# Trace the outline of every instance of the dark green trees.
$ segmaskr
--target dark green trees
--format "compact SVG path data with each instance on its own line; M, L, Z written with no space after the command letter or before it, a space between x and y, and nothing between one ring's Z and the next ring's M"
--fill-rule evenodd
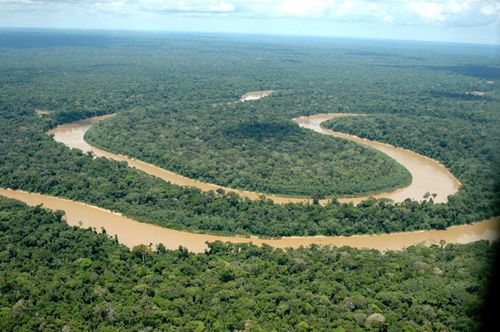
M205 330L297 331L308 330L385 330L389 331L442 329L474 331L480 324L479 309L484 297L496 247L484 242L466 245L418 246L399 252L382 253L372 250L312 247L305 249L283 251L266 246L236 245L212 243L206 254L191 254L184 250L151 252L148 246L136 247L130 251L105 235L69 227L40 207L28 208L12 201L0 198L0 331L49 329L53 330L104 331L152 329L169 331L179 329L188 331Z

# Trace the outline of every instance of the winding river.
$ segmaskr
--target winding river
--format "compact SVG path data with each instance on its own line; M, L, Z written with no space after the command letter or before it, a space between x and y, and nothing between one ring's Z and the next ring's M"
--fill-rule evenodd
M325 236L295 237L286 237L278 239L262 239L255 237L229 236L223 236L195 233L170 229L133 220L118 213L83 203L51 196L6 189L0 189L0 195L19 200L33 206L41 204L45 207L54 210L64 210L66 214L66 222L70 225L86 228L91 227L99 231L104 228L109 235L118 237L119 242L131 248L136 245L143 244L152 244L154 249L156 244L162 243L169 249L176 249L181 245L193 252L203 252L207 247L206 242L220 241L238 243L252 243L258 245L267 244L274 247L283 248L297 248L301 246L307 247L312 244L342 246L349 246L357 248L367 248L381 250L398 250L418 243L433 244L438 244L443 240L449 243L467 243L485 239L492 241L499 237L500 218L496 218L474 224L451 227L445 230L438 230L407 232L375 235L362 235L329 237Z
M401 202L408 198L421 202L426 193L436 194L435 203L446 203L448 195L454 194L460 187L460 182L439 162L411 151L380 142L360 138L355 136L334 131L321 127L322 122L340 117L355 116L355 114L318 114L311 116L306 116L293 119L300 127L308 129L324 134L349 140L383 152L405 167L411 173L412 181L408 186L387 192L351 197L342 197L337 200L343 203L351 202L356 204L370 197L391 199L396 202ZM49 131L56 141L63 143L69 147L79 149L85 152L91 152L96 156L112 159L125 162L130 166L177 185L195 187L203 191L222 189L226 192L233 192L243 197L253 200L258 200L264 196L276 203L312 203L310 198L284 196L254 192L221 186L192 179L131 157L103 150L91 145L84 140L85 133L94 124L109 118L114 115L106 115L104 116L94 117L59 126ZM319 202L324 205L328 203L330 199L324 199Z
M342 198L338 201L345 202L350 202L357 204L369 197L380 198L388 198L396 202L401 202L408 198L417 201L422 201L425 194L428 193L437 195L432 199L437 203L446 203L448 196L457 192L461 184L451 173L450 171L439 162L435 160L406 149L401 148L388 144L370 140L344 133L334 131L322 127L321 123L336 118L354 116L360 116L355 114L339 113L334 114L318 114L310 116L306 116L293 119L300 127L310 129L316 132L327 135L349 140L380 151L392 158L408 170L412 177L412 181L408 186L391 191L364 196L358 196L350 198Z
M109 235L118 237L119 242L130 247L141 244L155 244L162 243L169 249L175 249L181 245L193 252L203 252L207 247L206 242L220 241L238 243L266 244L280 248L296 248L313 244L323 245L346 246L384 250L398 250L418 243L439 244L441 240L450 243L467 243L479 240L497 240L500 235L500 218L494 218L473 224L451 227L445 230L418 231L375 235L334 236L285 237L278 239L261 239L257 237L223 236L204 234L175 230L133 220L118 213L83 203L52 196L0 188L0 195L19 200L31 206L42 205L52 210L65 210L67 224L85 228L92 227L98 231L104 228ZM412 176L412 183L406 187L387 192L364 196L339 198L339 201L357 203L369 197L388 198L396 202L400 202L408 198L421 201L426 193L436 193L435 202L446 202L448 196L454 194L460 188L460 182L439 162L405 149L343 133L337 132L321 127L322 122L336 118L356 115L354 114L317 114L292 119L301 127L323 134L349 140L383 152L408 169ZM94 124L114 116L106 115L91 118L59 126L49 131L56 141L62 142L69 147L92 153L96 156L127 162L129 166L177 185L195 187L203 191L223 189L227 192L234 192L243 197L255 200L262 198L261 193L247 191L224 187L191 179L136 159L106 151L90 145L84 139L85 132ZM264 195L276 203L308 203L311 199L274 195ZM274 91L269 90L262 92L254 92L244 95L239 101L254 100L267 96ZM329 201L325 199L319 203L325 204Z

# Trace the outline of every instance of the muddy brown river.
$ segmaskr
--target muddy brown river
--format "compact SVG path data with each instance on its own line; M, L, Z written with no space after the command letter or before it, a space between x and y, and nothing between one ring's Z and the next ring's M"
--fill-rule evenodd
M255 237L210 235L170 229L146 223L139 222L115 212L75 201L44 195L0 188L0 195L20 200L30 205L42 205L52 210L65 210L68 224L85 228L92 227L99 231L104 227L109 235L118 237L119 242L131 247L140 244L155 244L162 243L169 249L175 249L181 245L194 252L202 252L207 248L206 243L219 240L236 243L253 243L257 245L265 244L281 248L307 246L312 244L356 247L383 250L398 250L418 243L437 244L443 241L450 243L465 243L481 240L496 240L499 236L500 217L469 225L456 226L441 231L435 230L373 235L338 236L286 237L278 239L262 239ZM340 201L357 203L369 197L384 197L399 202L407 198L422 200L425 193L436 193L435 202L446 202L448 195L453 195L458 189L461 183L442 165L436 161L408 150L342 133L331 131L320 126L322 122L339 117L354 116L351 114L320 114L312 116L300 117L292 120L301 127L324 134L346 139L382 151L408 169L412 176L412 183L404 188L373 195L339 199ZM130 166L162 179L178 185L195 187L204 191L215 190L221 188L228 192L235 192L244 197L258 200L263 194L219 186L191 179L136 159L103 150L90 145L84 139L85 132L94 124L114 116L106 115L59 126L49 132L55 140L63 143L69 147L79 149L85 152L91 152L95 155L126 162ZM276 203L285 203L310 202L309 198L285 197L277 195L265 195ZM328 200L322 200L323 205Z
M412 176L412 183L406 187L386 192L374 194L339 198L338 200L344 203L351 202L356 204L370 197L391 199L397 202L401 202L408 198L421 202L426 193L437 194L433 201L437 203L446 202L448 195L454 194L460 186L460 182L439 162L406 149L398 148L388 144L373 141L334 131L321 127L322 122L339 117L354 116L350 114L319 114L311 116L296 118L292 120L303 128L309 129L319 133L349 140L383 152L408 169ZM203 191L222 189L227 192L232 192L252 200L257 200L264 196L276 203L312 203L310 198L284 196L241 190L195 180L142 161L127 156L106 151L88 144L84 139L85 132L94 124L109 118L114 115L107 115L91 118L59 126L49 131L48 134L53 136L55 140L64 144L71 148L79 149L85 152L92 152L95 156L104 157L115 160L126 162L129 166L177 185L195 187ZM329 199L324 199L319 202L324 205L328 203Z
M104 228L109 235L118 237L119 242L131 248L136 245L143 244L152 244L153 248L157 243L163 243L168 249L176 249L181 245L193 252L203 252L207 248L206 242L220 241L238 243L252 243L258 245L265 243L271 246L281 248L296 248L313 244L323 245L346 246L383 250L398 250L418 243L433 244L439 244L441 240L450 243L467 243L482 240L492 241L498 239L499 235L500 218L495 218L469 225L451 227L445 230L437 230L371 235L340 236L334 237L323 236L303 237L286 237L279 239L260 239L256 237L228 236L208 235L170 229L133 220L118 213L75 201L44 195L0 188L0 195L22 201L31 206L43 204L43 206L52 210L64 210L66 214L66 221L70 225L86 228L91 227L99 231Z
M408 170L412 177L412 182L406 187L387 192L350 198L342 198L338 201L345 202L352 202L356 204L369 197L380 198L388 198L396 202L401 202L408 198L418 201L422 201L425 193L436 194L433 202L440 203L446 203L449 195L452 195L457 192L461 184L442 164L435 160L406 149L396 147L389 144L379 142L361 138L353 135L337 132L321 127L321 123L333 119L342 117L357 116L353 114L318 114L310 116L306 116L293 119L300 127L310 129L316 132L352 141L380 151L392 158Z

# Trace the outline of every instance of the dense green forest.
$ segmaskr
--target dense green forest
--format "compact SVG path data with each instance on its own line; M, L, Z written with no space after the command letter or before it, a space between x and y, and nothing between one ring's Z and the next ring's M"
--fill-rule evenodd
M62 214L52 214L39 207L28 208L20 203L0 198L0 330L116 331L120 330L205 331L305 331L322 330L345 331L413 331L450 330L473 331L478 329L480 322L480 307L486 293L496 247L484 241L466 245L416 246L403 251L381 253L377 251L327 247L292 250L273 249L267 246L236 245L212 243L205 254L190 254L184 249L169 252L160 247L154 253L146 246L139 246L130 251L105 235L70 227L60 221Z
M101 158L95 159L76 150L71 151L61 144L57 144L45 133L46 128L32 112L2 105L0 126L2 151L9 151L1 155L0 186L45 193L77 200L118 211L142 221L151 222L167 227L223 233L255 234L269 236L325 234L330 235L387 232L433 228L444 228L455 223L473 222L487 218L491 207L485 206L482 211L476 212L463 202L457 201L455 209L450 209L449 205L406 201L401 204L392 204L383 200L371 200L357 206L335 203L326 206L293 204L277 205L267 201L254 201L242 200L233 194L203 193L198 190L175 186L130 168L125 164Z
M269 37L224 36L56 32L17 32L0 33L0 151L0 186L62 196L121 212L136 219L169 227L207 232L253 234L268 236L373 233L446 227L485 219L499 213L493 210L495 147L500 118L494 108L500 68L494 48L420 43L376 43L338 39L293 39ZM296 116L327 112L355 112L396 117L398 122L388 122L387 132L398 132L398 125L411 140L401 144L385 133L379 139L408 147L444 162L465 186L445 204L406 202L399 204L372 200L356 206L334 202L324 207L313 205L276 205L266 201L251 202L230 194L206 193L165 183L116 162L72 151L48 137L45 132L55 125L94 115L123 112L95 131L112 139L117 148L137 156L169 158L170 147L155 142L185 143L196 138L181 130L208 118L215 129L227 126L240 130L240 123L268 124L242 131L265 141L278 126L282 139L251 145L252 149L264 149L273 144L295 156L305 151L306 143L291 140L302 136L311 146L310 151L318 151L331 140L297 127L289 120ZM273 88L277 93L256 102L227 105L246 92ZM360 152L358 162L372 153L332 138L332 147L347 147ZM158 132L174 118L180 129L165 133L163 138L147 132ZM393 176L377 176L378 186L395 185ZM253 139L236 135L235 143ZM339 188L329 188L320 195L336 192ZM123 133L126 122L131 125L130 132ZM36 115L35 110L48 111L47 115ZM474 91L484 91L484 96L472 95ZM247 181L251 178L237 177L232 180ZM144 144L135 145L135 136ZM222 142L231 143L232 139L221 138ZM377 120L379 115L362 118ZM461 130L464 121L471 122ZM452 136L459 132L459 141Z
M327 127L344 132L353 133L359 136L382 141L412 150L441 161L448 166L451 172L461 179L465 191L472 191L474 199L486 202L492 202L498 193L493 191L495 179L499 177L495 165L498 161L498 148L500 144L500 127L496 114L485 113L472 116L457 111L437 118L427 115L410 115L403 117L396 114L375 114L360 121L356 119L339 119L339 121L330 121L324 124Z
M113 119L94 126L86 135L86 139L95 145L149 162L189 177L220 185L265 193L314 197L344 196L390 189L410 184L411 176L407 170L382 153L345 140L316 134L308 130L298 130L297 125L285 117L290 113L279 108L287 97L281 99L264 108L257 102L204 105L195 108L166 110L162 104L150 105L122 113Z

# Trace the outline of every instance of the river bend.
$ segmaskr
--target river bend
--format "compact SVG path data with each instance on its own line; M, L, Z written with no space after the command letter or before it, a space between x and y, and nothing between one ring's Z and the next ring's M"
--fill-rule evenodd
M412 181L408 186L390 191L373 194L338 198L338 202L356 204L370 197L391 199L395 202L401 202L408 198L421 202L426 193L437 194L433 202L440 203L447 203L447 197L457 192L460 186L460 182L441 164L437 161L421 155L409 150L343 133L337 132L321 127L322 122L340 117L353 116L355 114L318 114L310 116L304 116L293 119L299 126L323 134L349 140L380 151L386 154L405 167L411 173ZM258 200L264 196L276 203L312 203L311 198L285 196L255 192L226 187L189 178L134 158L104 150L91 145L85 141L84 136L87 130L94 124L112 117L114 115L106 115L86 119L59 126L47 132L56 140L72 148L80 149L84 152L91 152L97 156L125 162L131 167L138 169L146 173L177 185L195 187L203 191L222 189L226 192L233 192L243 197L253 200ZM319 202L324 205L328 203L329 199L324 199Z
M450 243L466 243L481 240L496 240L499 236L500 217L472 224L452 227L445 230L418 231L375 235L287 237L276 239L262 239L255 237L210 235L170 229L151 224L139 222L118 213L83 203L51 196L0 188L0 195L19 200L33 206L41 204L52 210L65 210L67 224L85 228L92 227L99 231L103 228L112 236L118 236L119 242L131 247L141 244L155 244L162 243L169 249L175 249L181 245L194 252L203 252L207 247L206 242L220 241L238 243L252 243L258 245L266 244L280 248L307 246L312 244L356 247L383 250L398 250L418 243L437 244L443 241ZM369 197L389 198L398 203L408 198L421 201L425 193L436 193L435 202L446 202L448 195L453 195L458 189L461 183L442 165L436 161L408 150L342 133L337 132L321 127L321 123L338 117L353 116L353 114L319 114L292 119L301 127L323 134L350 140L381 151L395 160L408 169L412 176L412 183L406 187L387 192L364 196L342 198L338 201L357 203ZM96 156L100 156L115 160L127 162L129 166L178 185L195 187L204 191L215 190L221 188L228 192L235 192L244 197L251 199L260 199L262 194L220 186L191 179L136 159L106 151L88 144L84 139L85 132L94 124L114 116L106 115L91 118L59 126L48 132L57 141L62 142L69 147L92 153ZM285 197L277 195L265 195L276 203L289 203L310 202L309 198ZM321 200L324 205L328 200Z

